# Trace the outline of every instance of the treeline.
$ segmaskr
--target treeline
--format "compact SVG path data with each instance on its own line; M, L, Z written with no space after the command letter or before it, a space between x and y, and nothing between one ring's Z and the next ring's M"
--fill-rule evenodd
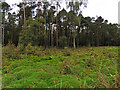
M3 14L3 18L2 22L3 26L2 30L3 32L3 45L7 45L9 43L15 44L17 47L17 45L21 45L25 46L30 43L34 46L56 47L64 47L66 46L71 47L90 46L116 46L120 45L120 31L116 24L114 24L108 23L108 20L104 20L101 16L96 18L92 17L84 17L81 12L81 6L82 4L85 8L87 3L81 2L78 0L78 2L70 2L66 3L66 7L70 10L69 11L68 13L64 8L60 10L61 5L62 6L61 2L53 2L32 2L26 3L22 2L17 5L18 4L14 4L20 9L18 10L20 11L11 13L12 8L8 3L4 2L2 4L2 8L1 10Z

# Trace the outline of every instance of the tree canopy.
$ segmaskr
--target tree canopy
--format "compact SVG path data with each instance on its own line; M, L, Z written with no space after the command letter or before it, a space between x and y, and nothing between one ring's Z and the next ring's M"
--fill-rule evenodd
M95 17L84 17L81 12L81 5L85 5L83 6L86 7L86 3L81 2L78 0L76 3L75 0L71 0L73 1L66 3L66 7L70 9L68 12L66 9L60 9L62 5L61 2L45 2L41 1L41 2L26 3L22 2L15 6L19 7L19 11L17 12L10 12L11 8L12 8L8 3L4 2L2 3L3 23L3 45L7 45L9 42L15 44L16 46L19 44L26 46L27 44L31 43L32 45L50 47L62 47L66 46L71 47L90 46L119 46L120 44L119 39L120 41L120 30L117 26L117 24L112 24L107 22L109 21L100 16L95 19Z

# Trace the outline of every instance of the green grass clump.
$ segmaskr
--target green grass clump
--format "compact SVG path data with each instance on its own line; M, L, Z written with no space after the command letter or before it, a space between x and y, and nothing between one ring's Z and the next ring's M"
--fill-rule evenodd
M54 48L44 50L38 47L32 47L30 45L26 47L24 51L17 51L17 58L15 58L15 54L14 53L8 54L11 52L9 51L5 53L4 52L3 61L3 71L2 69L3 76L3 80L2 78L3 84L3 88L94 88L95 86L99 88L116 88L120 85L117 79L118 75L118 61L117 63L118 55L118 47L85 47L77 49L69 49L71 48L59 49ZM8 46L3 49L3 51L10 48ZM9 50L14 50L18 48L12 47L13 48Z

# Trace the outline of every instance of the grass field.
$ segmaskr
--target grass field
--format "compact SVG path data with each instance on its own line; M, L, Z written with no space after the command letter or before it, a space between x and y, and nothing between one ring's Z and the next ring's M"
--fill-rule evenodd
M6 46L8 47L3 48L3 71L2 69L3 75L3 79L2 77L3 84L3 88L92 88L96 87L101 88L117 88L119 83L118 78L118 51L118 47L82 47L78 49L71 49L66 47L65 49L58 49L52 48L54 49L45 49L45 50L41 48L29 46L22 52L18 52L20 51L16 48L11 46ZM8 51L8 48L12 48L10 49Z

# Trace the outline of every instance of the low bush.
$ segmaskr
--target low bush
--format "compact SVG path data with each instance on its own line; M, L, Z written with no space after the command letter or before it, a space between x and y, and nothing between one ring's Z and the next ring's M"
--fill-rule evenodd
M61 48L65 48L63 47L67 46L67 37L65 36L61 36L59 39L59 45Z
M19 54L20 54L19 50L16 46L15 48L15 45L9 43L8 45L2 48L2 53L3 57L6 56L6 57L15 59L19 58Z

